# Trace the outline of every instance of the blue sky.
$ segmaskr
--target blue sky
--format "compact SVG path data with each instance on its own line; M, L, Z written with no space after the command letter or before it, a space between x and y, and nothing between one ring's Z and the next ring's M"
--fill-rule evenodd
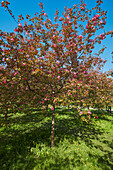
M32 16L34 16L34 14L40 10L39 5L38 5L40 1L38 0L9 0L10 4L10 6L9 6L16 18L21 14L25 17L27 13L28 14ZM46 11L50 19L53 20L56 9L58 8L60 13L58 14L61 15L64 10L64 6L71 7L75 4L77 4L81 1L77 0L41 0L42 3L43 1L45 11ZM107 48L102 55L101 55L103 59L107 59L107 63L105 65L103 69L103 71L107 71L111 69L113 69L113 63L111 63L112 59L112 55L111 53L113 50L113 36L111 39L111 36L108 36L103 42L101 46L97 46L96 50L98 51L102 45L105 45ZM0 29L3 31L13 31L14 29L17 25L15 21L13 19L9 14L8 12L3 9L5 8L0 7ZM103 10L107 11L107 23L105 27L105 31L108 31L113 30L113 0L103 0L103 4L101 6ZM85 4L86 3L88 8L90 9L96 5L96 0L85 0Z

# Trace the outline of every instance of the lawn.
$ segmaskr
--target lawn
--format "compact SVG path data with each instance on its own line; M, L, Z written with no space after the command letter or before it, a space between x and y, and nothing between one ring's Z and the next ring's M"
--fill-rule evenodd
M113 169L113 113L109 114L105 110L103 115L100 111L93 110L93 114L94 113L98 114L98 119L93 118L90 124L83 122L76 116L78 112L74 112L65 108L56 108L55 129L55 147L50 149L51 139L51 110L47 118L45 111L35 109L27 110L21 113L13 114L11 112L8 116L7 124L4 124L4 118L2 114L0 116L0 169L3 170L66 170L90 170L108 170Z

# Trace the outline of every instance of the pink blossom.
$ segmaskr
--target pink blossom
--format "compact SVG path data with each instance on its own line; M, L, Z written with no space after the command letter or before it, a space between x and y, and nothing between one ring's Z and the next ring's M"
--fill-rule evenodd
M54 107L51 107L51 110L54 110Z
M94 18L98 19L100 15L98 14L94 16L96 17Z
M84 113L81 111L78 113L81 115Z
M3 82L5 85L6 81L6 80L4 80Z
M15 72L14 75L15 76L19 73L17 72Z
M89 109L88 112L90 114L92 114Z
M69 21L66 23L70 24L72 22Z
M39 57L39 60L42 60L43 58L44 57Z
M57 78L59 81L60 77L60 76L58 76Z
M44 101L42 101L42 104L44 104Z
M104 23L103 22L102 19L99 23L100 24Z
M97 24L97 21L96 21L92 24L95 25Z
M105 39L105 35L104 37L103 35L102 40Z
M94 17L93 16L92 21L95 21L97 19Z
M63 18L61 17L60 16L59 21L62 21Z
M47 16L47 13L44 13L44 16Z
M53 39L55 36L56 35L53 35Z
M23 49L19 49L20 53L22 50Z
M85 10L85 7L80 8L83 10Z
M84 71L84 74L88 73L86 72L88 71Z
M22 27L22 24L20 23L19 22L18 26Z
M27 64L23 63L23 67L24 66Z
M74 78L77 78L77 73L74 73Z
M55 104L56 100L55 98L53 102L54 102Z
M54 45L52 46L56 48L57 47L56 44L52 44Z
M69 70L67 69L65 69L65 72L69 73Z
M30 34L27 32L26 33L29 37Z
M12 39L11 37L11 41L14 41L13 37Z
M58 39L59 43L61 40L62 39Z
M77 77L75 74L74 76L75 80Z
M103 33L99 35L100 39L104 34Z
M62 32L63 36L65 33L66 32ZM65 23L66 23L66 22L65 21Z
M88 27L88 23L86 26L86 30Z
M82 39L84 37L81 35L79 35L79 38Z
M70 19L67 15L66 18L66 19Z

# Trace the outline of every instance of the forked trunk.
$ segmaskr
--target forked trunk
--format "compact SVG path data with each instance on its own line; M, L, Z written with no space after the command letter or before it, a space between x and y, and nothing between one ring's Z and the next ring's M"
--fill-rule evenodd
M54 136L55 122L55 105L53 104L52 117L52 123L51 136L51 147L54 147Z

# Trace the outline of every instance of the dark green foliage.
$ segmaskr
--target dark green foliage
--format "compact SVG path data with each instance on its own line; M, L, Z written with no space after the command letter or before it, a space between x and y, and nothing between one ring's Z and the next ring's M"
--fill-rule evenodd
M74 112L65 108L56 108L55 129L55 147L53 148L50 147L51 141L51 110L47 118L46 112L41 110L34 109L30 109L26 112L13 114L8 114L7 124L4 124L4 117L1 113L0 124L1 124L0 131L0 168L3 170L57 170L83 170L81 169L88 170L112 170L113 168L113 115L106 112L102 115L101 111L94 111L92 112L98 115L99 119L93 119L90 125L85 122L83 122L76 116L77 112Z

